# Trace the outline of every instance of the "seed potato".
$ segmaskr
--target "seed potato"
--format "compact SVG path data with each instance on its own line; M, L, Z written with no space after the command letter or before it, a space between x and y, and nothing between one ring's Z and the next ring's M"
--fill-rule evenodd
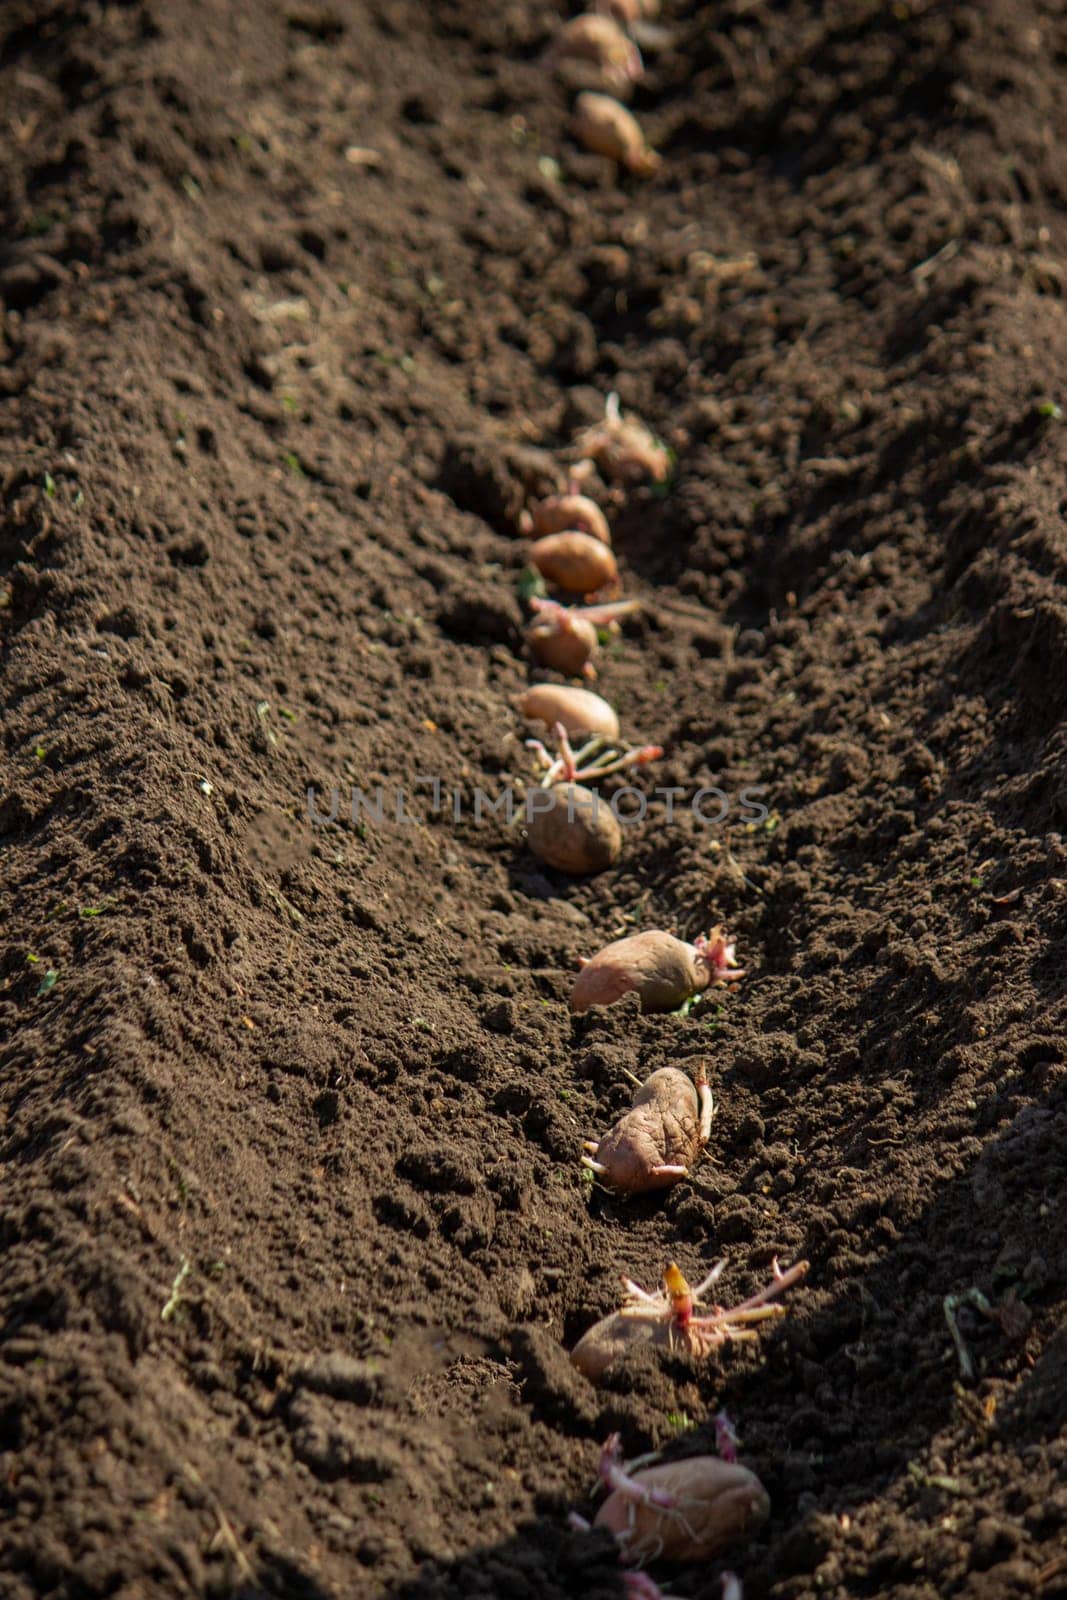
M593 791L577 783L560 783L547 790L534 791L532 798L535 808L528 825L528 841L532 853L545 864L574 876L589 876L614 865L622 851L622 836L620 826L606 801ZM546 797L549 803L544 806L541 796Z
M636 1499L625 1490L615 1490L600 1508L593 1525L611 1530L618 1542L622 1561L637 1567L653 1560L691 1563L711 1560L733 1545L751 1536L769 1518L770 1500L760 1480L749 1469L713 1456L697 1456L652 1466L632 1475L634 1484L646 1492L671 1501L670 1506Z
M592 1162L593 1170L601 1169L602 1181L622 1193L633 1195L663 1190L679 1182L698 1159L704 1142L701 1125L701 1105L696 1086L686 1074L675 1068L663 1068L653 1073L636 1094L632 1105L597 1144Z

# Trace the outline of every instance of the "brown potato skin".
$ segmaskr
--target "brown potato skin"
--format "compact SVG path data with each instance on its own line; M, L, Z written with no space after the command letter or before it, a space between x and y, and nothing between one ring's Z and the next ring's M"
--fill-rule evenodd
M631 1107L598 1143L594 1159L607 1169L602 1180L625 1194L649 1193L668 1188L680 1181L680 1174L655 1174L651 1169L658 1165L693 1165L701 1151L699 1097L690 1077L675 1068L664 1068L654 1072L638 1092Z
M622 851L622 831L606 800L578 783L555 784L550 791L554 801L553 810L534 814L528 825L528 840L531 851L542 862L572 876L590 876L615 864ZM573 799L573 816L569 815L569 799Z
M546 580L569 594L583 595L592 593L619 579L617 565L611 548L587 532L565 531L545 536L533 542L530 552L532 563Z
M570 999L570 1009L578 1014L592 1007L609 1005L636 989L645 1012L667 1012L675 1010L695 994L708 986L710 974L707 964L690 945L663 931L651 930L613 942L604 948L579 972Z
M600 734L610 739L618 739L620 730L617 715L604 699L588 690L546 683L533 685L519 698L518 705L523 715L532 721L539 721L549 728L560 722L569 735L584 733ZM605 807L608 802L602 801L600 806Z
M648 176L657 170L662 159L647 146L639 125L633 115L611 97L602 93L584 91L578 95L571 121L571 132L586 149L608 157L637 175Z
M571 494L548 497L531 509L530 521L539 536L571 531L585 533L608 546L612 543L609 525L600 507L587 496Z
M713 1456L700 1456L654 1466L633 1474L640 1485L675 1496L675 1511L631 1500L616 1490L604 1501L593 1524L615 1533L623 1563L638 1564L654 1559L691 1563L710 1560L753 1533L766 1521L770 1511L769 1495L751 1470Z
M596 628L584 618L574 618L565 625L555 622L537 621L527 630L526 641L531 654L539 665L572 677L581 675L588 662L597 654L598 640Z
M615 1312L600 1320L583 1335L571 1352L570 1359L575 1368L593 1384L598 1385L606 1374L628 1351L638 1347L652 1348L668 1345L672 1337L671 1323L666 1317L657 1321L623 1316L622 1312Z

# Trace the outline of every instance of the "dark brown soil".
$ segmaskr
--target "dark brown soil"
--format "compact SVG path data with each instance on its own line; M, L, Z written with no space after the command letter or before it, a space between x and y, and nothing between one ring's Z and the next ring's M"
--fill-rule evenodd
M1 9L0 1014L0 1597L606 1597L622 1592L608 1541L567 1531L568 1508L588 1510L599 1441L618 1427L628 1450L706 1448L725 1404L774 1505L759 1541L730 1555L750 1598L1067 1596L1067 389L1067 32L1060 0L676 0L634 106L665 160L653 181L622 180L566 138L567 102L539 61L561 12L536 1L9 0ZM723 788L732 810L718 829L654 807L613 871L578 885L539 872L501 816L475 826L470 803L530 774L511 697L523 686L515 513L612 387L678 451L669 493L635 492L614 520L627 589L648 603L600 674L629 731L668 748L639 784ZM752 1292L776 1255L812 1261L788 1320L715 1363L637 1363L594 1392L563 1352L617 1297L620 1271L652 1286L672 1256L692 1275L724 1253L724 1298ZM719 1103L708 1157L692 1183L629 1205L581 1182L581 1137L604 1130L633 1093L625 1073L705 1061ZM578 955L639 926L693 934L724 919L750 973L737 992L679 1017L640 1017L635 1000L573 1020L564 1002ZM409 789L413 825L309 821L307 787ZM976 1374L963 1378L942 1303L975 1288L993 1308L958 1314ZM718 1567L659 1574L680 1597L717 1597ZM462 815L430 814L420 774L459 786ZM760 784L770 816L746 825L735 797Z

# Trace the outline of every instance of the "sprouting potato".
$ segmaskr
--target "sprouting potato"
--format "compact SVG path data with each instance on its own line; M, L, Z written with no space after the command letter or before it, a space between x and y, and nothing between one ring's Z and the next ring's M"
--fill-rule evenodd
M563 531L541 537L533 543L530 554L532 563L546 580L568 593L579 595L591 594L618 581L618 569L611 547L598 538L581 531Z
M615 864L622 851L621 828L608 803L593 791L577 783L559 783L549 788L534 790L529 797L531 813L528 828L528 843L533 854L544 863L572 876L589 876Z
M610 393L606 399L604 420L584 430L576 438L573 448L576 455L585 460L591 460L608 480L626 483L638 483L643 481L664 482L670 475L672 463L671 453L641 420L631 415L622 416L617 393Z
M560 614L538 615L527 630L526 644L534 660L541 666L560 672L569 677L582 676L595 677L595 669L590 665L598 647L598 637L596 627L580 615L573 615L561 607Z
M578 16L563 25L547 55L548 63L569 88L606 91L611 94L626 94L642 74L643 66L640 51L616 20L606 15L586 13Z
M711 1560L736 1543L751 1536L768 1518L770 1499L755 1473L735 1462L728 1462L714 1456L696 1456L650 1466L629 1474L621 1464L618 1436L614 1434L604 1447L600 1476L612 1490L595 1517L594 1526L610 1530L618 1542L621 1561L639 1567L656 1560L691 1563Z
M703 1068L695 1083L677 1068L662 1068L652 1074L636 1093L632 1106L600 1141L586 1141L583 1164L619 1193L633 1195L669 1188L684 1178L697 1161L710 1136L713 1101Z
M663 748L656 745L624 746L618 741L597 732L584 739L577 751L573 749L567 730L559 721L550 728L549 744L537 739L525 740L526 747L534 752L536 765L540 771L540 787L545 790L561 782L600 782L610 775L645 765L663 756Z
M774 1302L777 1297L805 1277L809 1263L800 1261L783 1273L775 1261L771 1280L764 1288L736 1307L712 1306L706 1315L695 1315L705 1293L720 1277L726 1263L720 1261L698 1286L691 1288L675 1263L670 1263L663 1274L663 1290L650 1294L627 1277L622 1279L626 1295L622 1307L596 1323L583 1335L571 1353L572 1364L592 1383L597 1385L621 1358L636 1348L663 1348L680 1351L704 1360L728 1341L744 1341L758 1338L757 1324L786 1315L785 1307Z
M708 937L700 936L691 944L659 930L652 930L612 942L583 964L570 998L571 1011L583 1012L594 1006L608 1006L632 991L638 992L645 1012L671 1012L712 984L736 981L743 975L736 962L734 943L728 943L722 928L714 928Z
M541 536L570 531L584 532L608 546L612 544L609 526L603 512L594 500L582 494L569 492L565 494L551 496L538 502L522 515L520 525L525 533Z
M536 684L523 693L518 702L519 709L527 719L544 723L550 729L560 724L568 735L584 733L599 734L612 741L619 738L619 724L617 714L603 698L587 690L550 684Z
M660 158L647 144L639 124L630 112L610 96L585 90L577 97L571 126L575 137L588 151L608 157L637 176L649 176L661 166Z
M638 601L619 602L602 606L568 609L557 602L535 597L530 601L536 615L526 634L526 642L531 654L539 664L570 676L597 677L593 661L599 649L598 628L605 627L617 634L619 620L641 609Z

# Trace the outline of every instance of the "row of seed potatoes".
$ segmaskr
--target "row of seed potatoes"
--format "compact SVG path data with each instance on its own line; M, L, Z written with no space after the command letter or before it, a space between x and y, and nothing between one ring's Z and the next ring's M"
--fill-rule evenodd
M595 490L599 484L617 505L635 485L664 483L672 470L672 455L639 418L623 413L615 394L607 397L603 421L579 434L570 453L566 489L527 506L520 529L530 540L529 559L543 593L531 595L526 647L534 664L580 684L537 681L519 698L519 710L542 734L527 741L538 769L538 788L527 805L529 848L542 863L571 876L591 875L617 863L623 847L619 821L595 788L606 777L659 758L661 748L626 744L613 706L591 690L601 639L639 610L639 601L622 599L610 525ZM594 1522L615 1534L631 1600L667 1600L642 1568L650 1561L699 1562L713 1559L751 1535L769 1515L769 1499L757 1476L738 1461L736 1436L726 1413L716 1419L717 1454L626 1467L617 1434L602 1447L598 1474L607 1493ZM580 144L640 176L651 175L661 163L623 102L644 71L640 45L655 49L667 37L657 23L658 0L598 0L595 9L563 23L546 62L577 96L571 130ZM723 1264L692 1288L674 1263L668 1264L658 1293L626 1281L623 1306L586 1332L570 1354L574 1365L594 1385L634 1346L680 1348L705 1358L728 1340L755 1338L760 1323L784 1313L778 1297L805 1276L806 1262L775 1274L761 1291L732 1309L704 1302ZM686 1178L709 1140L713 1106L707 1078L666 1068L640 1083L631 1108L601 1140L587 1143L584 1163L600 1181L624 1196L666 1189ZM713 985L734 983L743 975L724 929L717 928L690 943L657 929L615 941L582 965L569 1002L576 1013L637 993L646 1012L675 1012ZM741 1600L740 1581L724 1575L723 1600Z
M650 176L660 167L660 158L648 145L637 120L623 103L645 71L639 43L652 50L667 40L664 31L657 26L658 0L599 0L592 11L576 17L561 27L547 59L567 87L578 91L570 131L588 150L608 157L638 176Z
M526 644L534 663L568 677L593 678L601 628L617 628L639 603L617 598L619 579L607 517L589 491L597 478L620 490L644 482L663 482L670 469L670 454L639 419L624 415L612 394L602 423L578 436L568 488L528 507L523 519L532 568L561 598L532 597ZM735 1437L724 1413L717 1421L718 1453L627 1470L614 1434L601 1449L600 1478L608 1493L595 1518L616 1535L627 1591L638 1600L655 1600L661 1591L640 1567L654 1559L695 1562L711 1559L753 1532L769 1514L769 1498L756 1476L737 1461ZM659 757L659 746L626 746L612 705L585 687L537 681L519 698L519 709L544 735L527 741L541 770L539 792L528 802L528 844L540 861L572 876L592 875L618 861L623 839L614 812L593 786L613 774ZM782 1314L776 1297L804 1276L805 1262L775 1273L768 1286L740 1306L698 1311L720 1268L693 1289L672 1262L657 1294L627 1282L623 1307L585 1332L570 1356L577 1369L594 1385L634 1346L674 1347L705 1357L729 1339L753 1338L758 1322ZM710 1137L713 1099L706 1078L666 1067L640 1083L632 1107L600 1141L588 1143L584 1162L600 1181L625 1196L666 1189L686 1178ZM733 945L720 927L690 943L658 929L614 941L582 965L570 998L571 1009L579 1013L637 991L645 1012L674 1012L714 984L731 984L742 977ZM740 1585L728 1574L728 1592L739 1597Z

